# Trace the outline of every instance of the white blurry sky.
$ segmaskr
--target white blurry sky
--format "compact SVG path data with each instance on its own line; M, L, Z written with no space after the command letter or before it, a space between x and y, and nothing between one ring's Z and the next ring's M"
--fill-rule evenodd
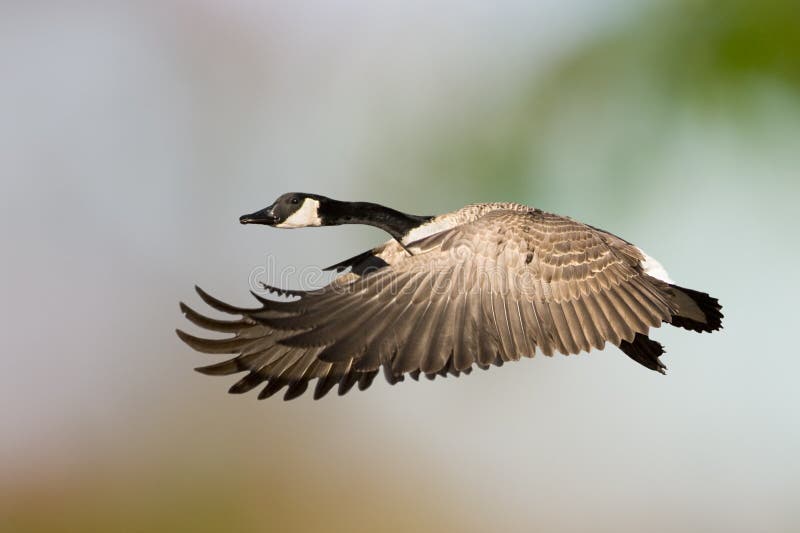
M800 524L795 498L800 491L800 400L794 382L800 366L792 339L798 290L789 277L798 256L793 218L798 192L797 102L766 87L755 134L743 136L723 118L676 113L662 148L655 153L634 208L603 184L602 145L591 133L593 120L566 115L563 137L554 138L539 187L546 197L518 199L606 227L642 245L687 286L710 291L726 306L726 332L708 337L664 330L654 335L667 345L668 378L648 373L612 349L588 357L537 359L453 381L385 386L315 403L307 398L288 404L225 395L229 382L202 377L189 370L204 361L174 338L179 299L195 303L194 282L225 298L245 302L248 273L271 253L281 266L328 265L381 240L371 229L339 228L285 232L239 226L235 220L289 190L315 191L344 199L368 199L423 213L452 210L463 203L459 192L422 195L402 164L373 176L376 160L396 161L390 140L415 134L513 91L514 83L543 70L574 44L631 14L630 2L586 0L575 2L159 2L55 5L6 2L0 22L0 135L2 274L2 372L0 376L0 473L36 478L49 470L85 468L96 454L131 463L218 429L251 443L216 443L226 450L271 450L276 427L308 436L297 456L330 454L335 462L369 465L370 475L447 487L443 502L459 502L472 527L548 524L563 529L633 529L646 523L653 529L788 530Z

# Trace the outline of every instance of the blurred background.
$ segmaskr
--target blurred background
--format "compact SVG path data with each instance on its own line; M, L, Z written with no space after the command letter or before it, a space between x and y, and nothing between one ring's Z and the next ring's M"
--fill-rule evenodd
M7 532L66 531L800 531L800 395L797 384L797 204L800 199L800 13L794 0L642 1L605 0L464 2L308 1L9 2L0 3L0 242L2 253L0 413L0 531ZM377 201L408 212L434 215L477 201L518 201L583 220L632 240L661 261L680 284L717 295L725 307L725 331L701 336L667 327L653 335L667 346L668 377L645 370L614 349L576 357L536 358L462 378L389 386L380 380L370 390L313 402L309 395L289 403L225 394L234 378L207 378L191 370L212 360L182 345L172 330L185 326L177 301L201 308L194 283L234 303L247 303L250 274L271 261L275 270L329 265L385 240L377 229L346 227L288 232L238 225L237 216L265 206L285 191L317 192L341 199Z

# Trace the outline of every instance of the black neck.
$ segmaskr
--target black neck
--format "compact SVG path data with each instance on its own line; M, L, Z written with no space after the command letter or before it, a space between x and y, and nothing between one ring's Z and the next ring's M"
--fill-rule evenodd
M433 217L425 216L409 215L378 204L363 202L346 202L327 199L320 209L324 225L361 224L375 226L385 231L400 241L408 232L430 220Z

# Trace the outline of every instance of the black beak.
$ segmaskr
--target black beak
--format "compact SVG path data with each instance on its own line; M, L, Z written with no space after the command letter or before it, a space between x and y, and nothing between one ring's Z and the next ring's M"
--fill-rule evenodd
M272 226L278 222L278 217L274 214L273 209L274 206L270 206L266 208L251 214L242 215L239 219L241 224L259 224Z

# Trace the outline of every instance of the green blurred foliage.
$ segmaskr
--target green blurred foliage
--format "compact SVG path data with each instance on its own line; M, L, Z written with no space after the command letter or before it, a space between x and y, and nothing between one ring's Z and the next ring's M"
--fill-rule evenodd
M583 115L571 127L598 132L601 137L593 140L605 143L616 135L622 136L617 145L623 153L617 160L627 165L646 160L665 135L664 125L677 110L689 107L692 113L739 118L738 125L746 129L753 123L753 109L764 86L778 86L800 102L800 5L794 0L751 1L747 0L681 0L656 4L580 45L560 58L544 75L538 72L520 85L515 97L501 104L494 102L485 109L472 110L472 123L430 141L429 162L433 174L452 177L473 187L471 191L479 199L524 198L538 192L536 176L543 172L543 160L554 143L558 143L566 118L579 109ZM620 121L629 121L642 111L646 126L617 132ZM633 180L633 173L622 170L610 173L617 181ZM575 157L580 157L580 146L575 146ZM638 155L629 148L635 143Z
M682 0L669 9L655 10L640 27L642 37L651 35L647 41L654 64L660 67L655 72L667 88L673 89L678 96L706 103L733 91L747 90L751 82L766 79L784 83L794 91L800 94L800 5L794 0L771 0L759 1L737 0L724 1Z

